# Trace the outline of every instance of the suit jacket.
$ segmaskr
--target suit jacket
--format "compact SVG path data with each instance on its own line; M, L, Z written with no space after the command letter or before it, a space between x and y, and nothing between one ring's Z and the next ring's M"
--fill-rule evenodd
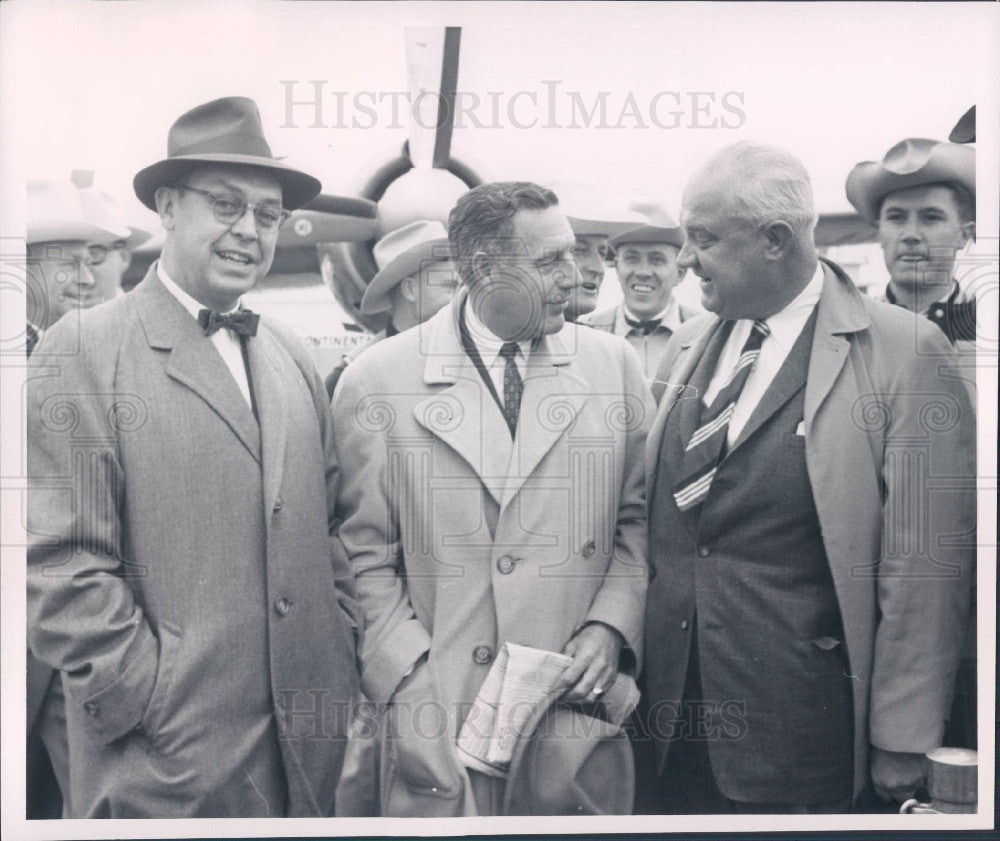
M53 326L32 357L28 393L29 542L28 557L29 644L37 657L65 674L72 816L130 817L330 815L343 754L346 708L357 687L351 574L334 530L333 508L338 477L324 389L304 351L284 328L264 318L248 346L249 372L257 402L259 424L219 355L194 319L157 279L154 266L134 292L82 314Z
M861 295L840 268L824 260L824 282L808 368L804 414L806 463L845 633L846 652L854 682L854 791L858 793L866 781L870 745L889 751L921 753L940 745L957 666L975 544L975 444L973 408L961 380L939 374L939 365L953 363L955 353L937 327ZM654 482L664 425L721 319L711 314L685 324L673 339L658 373L660 403L646 444L647 487ZM646 701L679 701L683 686L672 686ZM915 339L928 353L914 354Z
M528 359L516 438L513 442L500 410L459 341L458 314L468 295L463 293L426 323L370 347L346 368L334 396L335 438L345 477L340 493L341 535L357 575L358 596L364 609L366 634L362 655L362 688L372 701L383 704L393 698L401 679L416 667L411 701L428 700L442 713L441 741L399 742L383 752L383 814L470 814L468 780L454 753L454 740L499 647L507 641L559 652L585 622L600 621L620 631L635 658L641 657L641 630L647 574L642 450L653 407L635 355L623 340L571 324L537 342Z

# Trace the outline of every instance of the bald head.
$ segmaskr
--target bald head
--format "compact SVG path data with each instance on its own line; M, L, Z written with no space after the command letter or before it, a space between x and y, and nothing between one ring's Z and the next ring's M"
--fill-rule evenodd
M727 319L765 319L785 308L806 285L816 270L817 257L813 236L816 219L808 174L800 161L787 150L746 141L721 150L695 173L683 192L681 219L686 241L676 262L681 270L691 269L700 279L703 306Z
M798 237L811 237L817 221L809 175L801 161L789 151L776 146L745 141L724 148L705 163L689 181L684 193L685 200L693 190L712 192L735 219L753 226L763 226L776 221L784 221Z

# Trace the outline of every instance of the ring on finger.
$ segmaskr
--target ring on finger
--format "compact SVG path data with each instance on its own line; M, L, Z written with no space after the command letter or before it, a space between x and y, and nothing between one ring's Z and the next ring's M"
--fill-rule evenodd
M593 695L597 696L601 695L604 691L603 687L597 686L596 686L591 690Z

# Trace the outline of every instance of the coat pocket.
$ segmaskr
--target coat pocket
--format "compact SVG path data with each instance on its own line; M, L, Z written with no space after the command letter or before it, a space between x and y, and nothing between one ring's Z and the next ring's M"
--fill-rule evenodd
M170 694L170 689L178 657L178 651L182 643L182 635L180 630L165 622L160 622L157 629L159 644L159 654L156 677L152 694L141 723L142 728L155 746L162 749L164 740L160 731L164 723L165 713Z

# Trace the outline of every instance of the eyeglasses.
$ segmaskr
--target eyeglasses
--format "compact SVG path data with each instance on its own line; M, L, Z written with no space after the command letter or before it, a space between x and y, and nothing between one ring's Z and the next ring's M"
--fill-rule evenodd
M178 183L177 188L195 192L205 196L209 199L215 218L221 223L228 225L233 225L243 218L248 209L252 209L256 224L261 230L271 232L277 230L286 219L290 216L290 212L271 203L267 204L250 204L234 196L218 194Z

